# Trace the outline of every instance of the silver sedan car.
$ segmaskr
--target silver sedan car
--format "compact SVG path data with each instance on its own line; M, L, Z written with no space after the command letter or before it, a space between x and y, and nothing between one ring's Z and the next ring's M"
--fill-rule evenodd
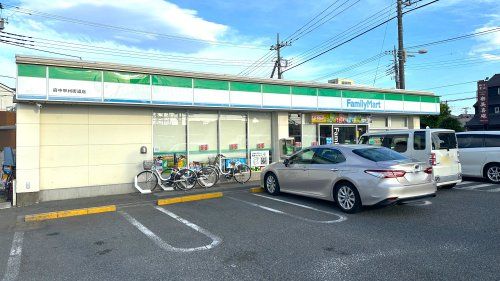
M276 195L283 192L334 201L343 212L354 213L360 210L362 206L375 205L389 205L436 196L436 185L432 178L432 167L427 163L414 160L387 148L364 145L323 145L303 149L281 162L272 163L263 170L261 176L261 185L270 195Z

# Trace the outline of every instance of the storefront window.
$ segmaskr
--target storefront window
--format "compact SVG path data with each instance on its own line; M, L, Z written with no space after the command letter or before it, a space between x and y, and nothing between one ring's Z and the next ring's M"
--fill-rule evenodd
M264 113L252 112L249 116L249 120L248 124L249 128L249 137L248 135L249 150L271 150L271 113L263 112Z
M189 162L200 162L200 164L207 164L209 161L209 156L212 160L218 154L217 137L218 131L217 126L218 114L215 112L209 112L198 111L194 112L189 112L188 123L189 121Z
M166 166L173 167L174 163L174 158L179 161L181 166L184 166L183 160L185 162L186 154L186 113L179 111L155 111L153 114L153 154L156 156L161 156Z
M403 116L391 116L391 128L406 128L407 126L407 117Z
M246 131L247 117L246 113L220 113L220 147L221 153L228 157L233 158L240 158L247 159L246 135ZM237 159L240 161L247 161L245 160Z

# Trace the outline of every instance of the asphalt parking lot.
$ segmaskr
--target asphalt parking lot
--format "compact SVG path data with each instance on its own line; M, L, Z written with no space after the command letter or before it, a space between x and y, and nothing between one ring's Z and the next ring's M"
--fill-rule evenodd
M343 214L329 202L287 195L272 197L264 193L251 193L246 190L229 191L221 198L163 206L141 203L120 207L117 212L30 223L21 222L8 209L0 212L4 227L0 228L0 276L5 280L274 280L392 280L405 278L417 280L500 280L500 246L500 198L499 185L470 181L449 190L439 190L437 198L385 208L369 208L355 215Z

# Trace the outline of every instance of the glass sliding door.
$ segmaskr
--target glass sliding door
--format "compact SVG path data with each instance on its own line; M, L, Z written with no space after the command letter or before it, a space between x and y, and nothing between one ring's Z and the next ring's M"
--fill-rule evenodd
M247 158L247 113L221 113L219 118L220 130L220 147L221 153L228 157L233 158Z
M188 144L189 152L189 162L200 162L200 164L206 164L209 162L209 158L214 159L218 152L218 112L202 111L190 111L188 117L189 145Z
M332 144L333 142L332 125L319 125L319 135L320 145L328 144Z
M155 110L153 113L153 152L154 156L161 156L165 167L174 167L174 159L178 160L181 166L185 166L187 151L186 137L187 115L185 111L173 111Z

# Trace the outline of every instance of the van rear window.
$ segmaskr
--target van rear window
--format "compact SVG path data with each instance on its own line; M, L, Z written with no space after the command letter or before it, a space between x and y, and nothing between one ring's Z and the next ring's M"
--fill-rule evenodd
M434 132L431 134L432 144L432 150L451 149L456 149L457 147L457 142L455 133L449 132Z

